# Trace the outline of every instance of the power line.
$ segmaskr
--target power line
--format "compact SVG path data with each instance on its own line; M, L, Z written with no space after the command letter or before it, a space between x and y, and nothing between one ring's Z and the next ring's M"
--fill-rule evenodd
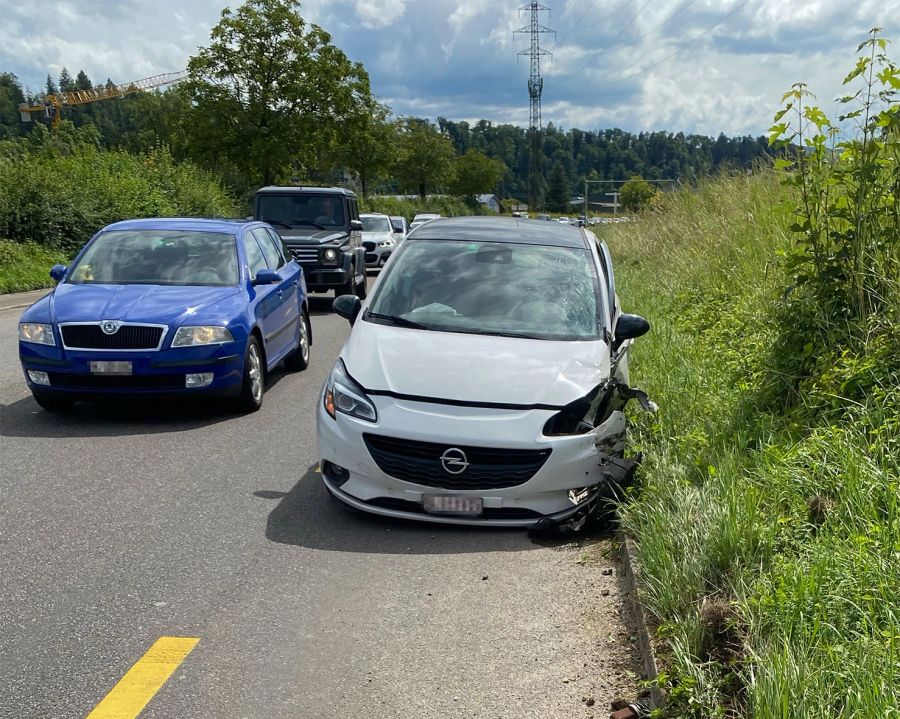
M607 49L613 49L618 50L635 44L648 37L653 34L673 19L682 13L694 4L697 0L689 0L689 1L677 9L659 24L644 34L632 40Z
M555 43L553 47L554 49L562 43L564 39L570 35L572 31L579 27L581 21L590 11L596 4L597 0L592 0L583 13L579 16L574 25L561 36Z
M746 5L750 0L742 0L738 5L711 26L687 42L680 46L674 51L647 66L633 72L605 81L608 84L617 83L644 74L665 62L671 59L722 24ZM590 64L583 68L579 72L585 71Z
M637 12L620 30L607 45L602 48L597 54L601 55L612 46L612 45L634 22L643 11L650 4L651 0L646 0L646 1Z

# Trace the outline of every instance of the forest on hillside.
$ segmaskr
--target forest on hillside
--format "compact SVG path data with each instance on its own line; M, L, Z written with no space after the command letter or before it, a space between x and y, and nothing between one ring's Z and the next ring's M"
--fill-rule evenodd
M544 129L545 177L562 177L567 191L578 195L584 180L625 180L635 176L692 182L725 169L747 169L768 152L764 137L712 137L668 131L632 133L619 129L566 129L550 124ZM64 109L64 118L78 127L94 125L100 147L138 153L166 144L176 159L189 159L222 175L228 185L241 195L263 179L197 145L196 136L185 126L191 119L191 96L179 85L160 91L145 92ZM528 152L527 129L483 120L473 123L440 118L435 122L418 118L404 118L426 126L450 142L456 157L473 150L504 165L495 187L476 190L495 192L503 197L527 198ZM25 89L14 74L0 71L0 140L19 138L29 133L36 123L48 123L36 112L32 123L21 122L18 110L19 102L39 103L43 94L93 88L94 82L81 70L73 77L65 68L57 79L48 75L40 94ZM336 182L343 178L341 152L326 152L299 158L288 177L280 177L280 181ZM389 165L375 167L365 189L366 194L417 190L415 184ZM372 121L397 124L383 105L372 103ZM451 182L440 174L427 182L429 191L447 191ZM388 129L375 141L400 146L400 139ZM352 130L350 136L336 137L332 142L353 144ZM112 87L113 81L108 78L104 84Z

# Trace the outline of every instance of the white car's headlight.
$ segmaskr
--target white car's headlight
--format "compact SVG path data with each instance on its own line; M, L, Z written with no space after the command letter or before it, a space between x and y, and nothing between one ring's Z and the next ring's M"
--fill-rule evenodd
M183 326L178 329L172 342L172 347L181 347L227 343L233 341L233 337L227 328L215 326Z
M380 247L391 247L395 244L393 239L388 239L378 243L379 248Z
M56 345L52 327L53 326L49 324L31 323L19 323L19 340L26 342L54 346Z
M332 418L336 418L336 412L341 412L365 420L373 422L377 422L377 412L374 405L365 394L363 390L350 378L342 361L338 360L327 382L324 397L324 406L327 412Z

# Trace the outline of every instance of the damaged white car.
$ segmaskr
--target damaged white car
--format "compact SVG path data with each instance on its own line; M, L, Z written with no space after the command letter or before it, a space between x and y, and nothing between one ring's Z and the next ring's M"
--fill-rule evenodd
M376 514L445 523L532 527L578 521L591 511L605 486L623 479L634 466L622 457L627 423L621 409L629 397L638 397L645 407L652 407L644 394L628 387L628 349L632 340L650 330L646 319L619 312L608 248L583 229L551 223L530 223L508 218L472 217L433 220L413 233L396 254L367 301L349 295L335 299L334 310L353 324L352 331L321 394L317 415L322 478L330 494L357 509Z

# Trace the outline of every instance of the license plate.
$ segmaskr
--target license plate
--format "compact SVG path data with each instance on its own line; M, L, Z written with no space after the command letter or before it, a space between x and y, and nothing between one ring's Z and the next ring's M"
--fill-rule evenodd
M90 372L94 374L119 375L132 375L132 361L90 361Z
M450 514L470 516L477 516L482 514L483 506L483 499L479 497L452 495L423 495L423 507L426 512L434 514Z

